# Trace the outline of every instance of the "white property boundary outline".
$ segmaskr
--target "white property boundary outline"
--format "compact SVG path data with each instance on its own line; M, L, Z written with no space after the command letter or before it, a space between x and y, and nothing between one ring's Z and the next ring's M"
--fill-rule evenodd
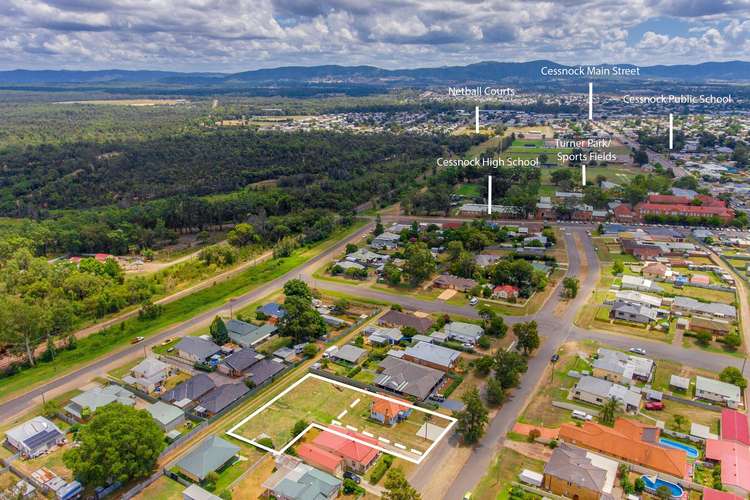
M416 464L420 464L429 454L437 444L441 442L457 421L456 418L446 415L380 394L375 393L312 373L309 373L229 429L226 434L236 439L250 444L277 456L281 455L294 444L306 433L313 428L319 429L359 443L366 446ZM362 393L372 397L376 397L437 417L448 420L449 424L424 452L416 459L365 441L316 423L311 423L299 434L293 438L280 450L273 449L246 437L239 435L235 431L269 407L309 378L314 378L330 384L336 385Z

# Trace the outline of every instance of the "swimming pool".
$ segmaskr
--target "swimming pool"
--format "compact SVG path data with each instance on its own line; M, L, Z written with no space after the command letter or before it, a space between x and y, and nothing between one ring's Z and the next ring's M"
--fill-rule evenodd
M680 450L686 452L688 458L695 459L699 458L699 453L698 449L694 447L662 436L659 440L661 446Z
M683 488L679 485L659 478L654 476L649 476L643 475L641 477L645 484L646 490L654 494L659 487L664 486L670 490L671 496L674 499L681 498L684 494Z

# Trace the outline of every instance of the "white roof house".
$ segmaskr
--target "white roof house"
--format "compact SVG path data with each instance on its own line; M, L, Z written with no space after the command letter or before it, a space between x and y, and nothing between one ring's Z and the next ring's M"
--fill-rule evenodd
M464 342L475 344L482 335L484 335L484 331L481 326L474 324L456 321L445 324L443 331L449 339L455 339Z
M65 442L65 435L54 423L42 416L37 416L26 422L7 431L6 436L8 443L19 451L24 456L30 458L36 457L45 453L51 448L57 445Z
M724 403L733 408L738 406L741 401L741 390L738 386L715 379L711 379L704 377L696 376L696 397L713 401Z

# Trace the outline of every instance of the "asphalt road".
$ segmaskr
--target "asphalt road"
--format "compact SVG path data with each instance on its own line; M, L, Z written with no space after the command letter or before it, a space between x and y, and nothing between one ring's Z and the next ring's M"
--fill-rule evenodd
M28 411L37 404L41 403L42 395L53 397L71 388L80 387L90 382L93 377L124 363L125 358L134 357L169 338L184 336L192 329L208 323L217 315L229 310L230 303L228 302L195 316L188 320L165 329L138 344L126 346L84 366L0 404L0 421L5 421ZM342 251L347 243L360 240L372 230L372 224L368 224L337 244L332 246L298 267L271 281L231 300L231 308L238 310L259 300L282 287L286 281L307 274L321 262Z

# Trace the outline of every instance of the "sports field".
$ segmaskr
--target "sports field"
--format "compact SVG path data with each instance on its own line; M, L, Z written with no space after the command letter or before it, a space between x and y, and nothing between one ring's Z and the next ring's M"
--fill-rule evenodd
M415 406L387 395L377 394L309 373L305 377L255 412L239 422L228 431L229 435L274 453L282 453L311 429L331 429L353 440L418 464L439 441L445 437L455 421L452 417ZM408 417L393 425L385 425L371 418L371 406L377 402L398 404L408 413ZM294 434L294 425L301 420L308 426L302 433Z

